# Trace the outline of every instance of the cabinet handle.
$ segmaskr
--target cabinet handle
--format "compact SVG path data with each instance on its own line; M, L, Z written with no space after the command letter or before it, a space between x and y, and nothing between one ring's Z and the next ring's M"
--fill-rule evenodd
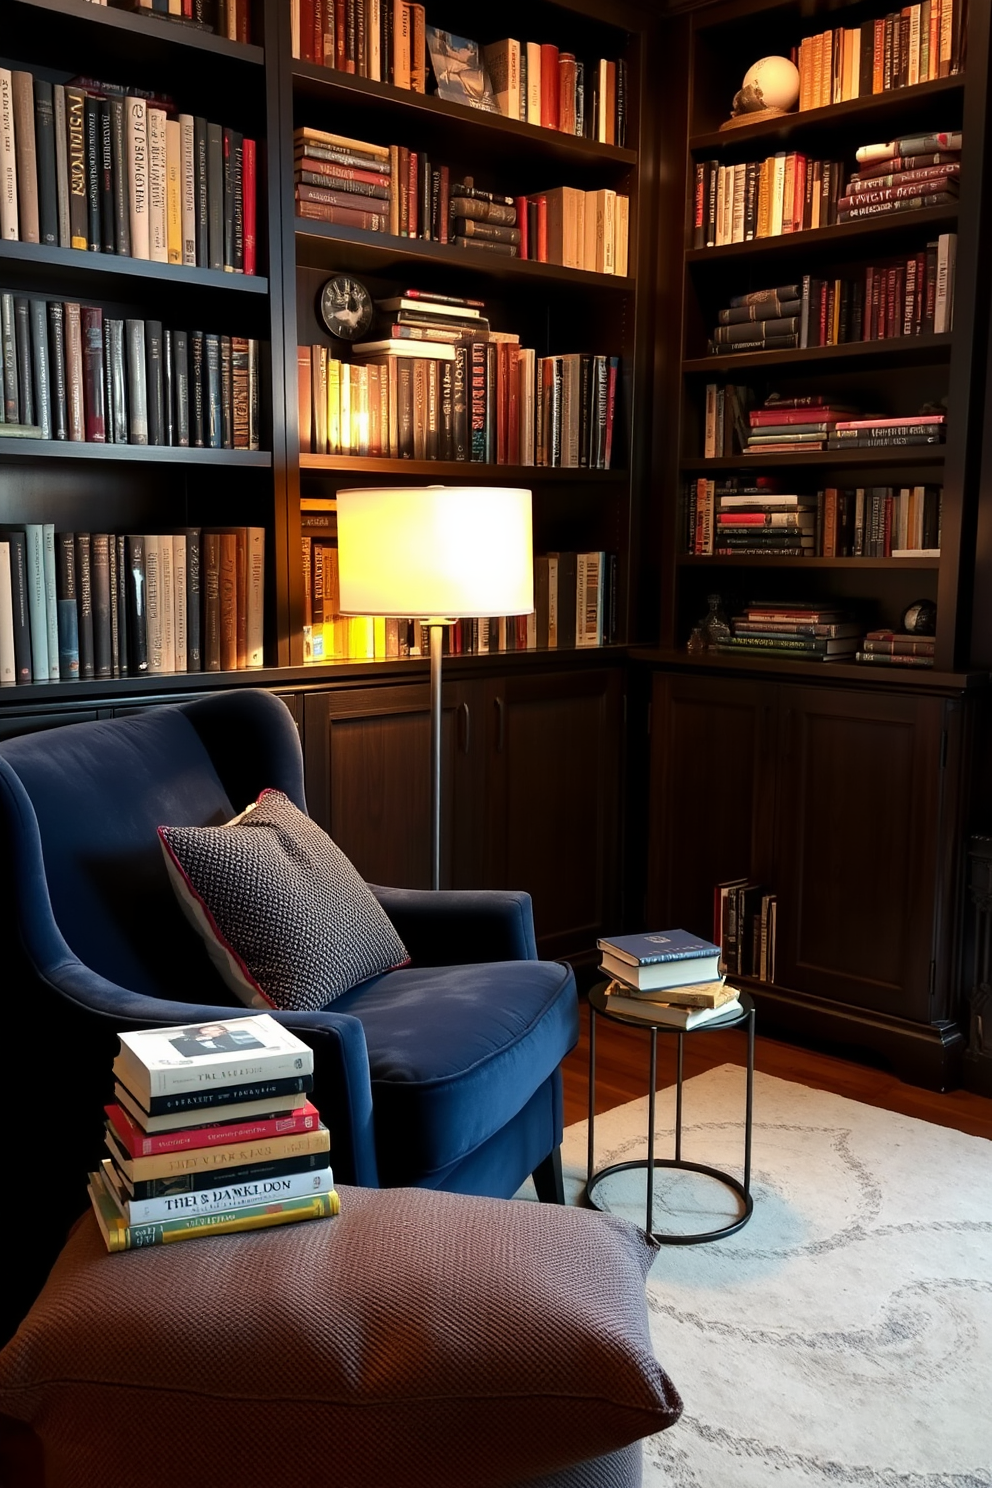
M502 698L498 697L494 700L496 712L497 729L496 738L496 753L502 753L504 745L505 719L505 706Z
M470 746L470 711L468 703L463 701L459 708L459 728L461 753L468 754Z

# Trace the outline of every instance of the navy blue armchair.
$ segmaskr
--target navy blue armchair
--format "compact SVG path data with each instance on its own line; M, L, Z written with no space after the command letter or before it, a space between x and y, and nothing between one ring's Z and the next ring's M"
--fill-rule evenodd
M3 891L3 1015L7 1111L20 1110L22 1177L31 1176L33 1221L53 1215L52 1257L64 1239L65 1225L85 1207L85 1173L102 1155L102 1107L112 1096L111 1066L120 1030L206 1020L239 1008L174 899L161 858L157 825L216 825L234 816L265 787L279 788L305 811L302 757L297 731L286 705L269 693L248 688L121 717L25 735L0 744L0 885ZM332 1159L337 1180L369 1187L420 1186L507 1198L533 1173L540 1198L561 1201L561 1061L579 1036L575 983L568 966L537 960L530 899L525 893L373 888L412 954L410 966L363 983L320 1012L275 1014L315 1050L315 1102L332 1133Z

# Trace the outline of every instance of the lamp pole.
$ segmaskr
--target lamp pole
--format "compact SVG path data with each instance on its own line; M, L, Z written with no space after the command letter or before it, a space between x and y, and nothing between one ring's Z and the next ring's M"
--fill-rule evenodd
M429 624L430 644L430 715L431 745L430 805L431 819L431 888L437 890L440 886L441 798L441 751L443 627L441 621L431 620Z

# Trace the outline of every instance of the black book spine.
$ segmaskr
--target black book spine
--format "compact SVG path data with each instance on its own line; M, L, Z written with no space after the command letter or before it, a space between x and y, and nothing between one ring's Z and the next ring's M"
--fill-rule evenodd
M100 99L99 104L99 179L100 213L103 252L113 254L116 250L116 217L111 108L110 99Z
M467 398L469 410L470 444L470 460L475 463L485 463L487 458L486 417L488 356L486 342L472 342L470 348L469 384Z
M116 97L110 100L111 145L113 180L114 237L116 254L129 257L131 252L130 231L130 207L126 121L126 106L124 98Z
M74 534L70 532L59 532L56 537L57 578L56 583L59 650L59 675L61 681L74 681L79 679L79 653Z
M401 459L412 459L414 455L414 380L412 359L404 356L397 359L397 410L398 454Z
M205 445L211 448L221 448L223 436L223 420L221 391L220 336L208 332L203 338L205 370L206 400L206 430Z
M175 400L173 346L173 332L165 330L162 337L162 375L163 397L163 443L168 446L175 446Z
M187 332L175 330L172 334L173 362L175 444L180 447L188 447L190 442L190 396L188 362L188 349Z
M457 461L468 461L470 457L468 411L469 359L469 347L466 342L455 345L455 355L453 364L452 395L453 458Z
M78 614L79 674L82 680L89 680L94 678L94 644L91 551L91 537L89 533L75 533L75 546Z
M234 444L233 433L233 394L232 371L232 345L230 336L221 336L220 341L220 384L222 435L222 448L232 448Z
M116 536L116 570L115 577L117 593L118 641L117 645L119 676L129 676L128 641L127 587L127 568L128 540L122 533Z
M88 224L86 152L85 106L86 98L81 89L67 86L65 90L69 192L69 226L71 248L86 249L89 241Z
M223 133L220 125L207 123L207 194L208 216L208 257L206 263L209 268L222 270L224 266L224 227L225 183Z
M186 541L186 600L187 622L187 671L202 671L201 615L202 611L201 576L201 529L188 527L185 531Z
M110 623L111 675L115 677L121 676L120 661L120 628L117 550L117 536L111 532L108 537Z
M125 568L127 647L129 674L135 676L148 674L148 666L144 544L143 535L128 534L126 539Z
M68 440L68 407L66 377L64 313L62 301L48 301L47 308L49 347L49 370L51 397L52 438L59 440Z
M440 363L441 394L440 405L440 460L454 460L453 393L453 383L454 363L448 359Z
M49 439L53 438L51 412L51 394L49 370L47 311L47 301L33 297L30 302L31 336L31 347L35 396L35 421L41 429L43 438Z
M91 571L93 622L93 658L94 676L97 680L112 677L112 655L109 544L110 539L107 533L93 534L91 541Z
M10 423L27 422L21 419L20 410L16 331L16 316L13 293L5 292L0 293L0 334L2 338L4 421Z
M35 76L34 83L34 95L36 162L38 187L40 240L41 244L58 245L59 240L53 99L52 83Z
M148 444L161 446L164 442L164 397L162 358L162 322L149 320L145 324L146 388L148 419Z
M30 302L26 297L14 296L14 330L17 365L17 383L19 400L20 422L31 425L36 422L33 378L30 321Z
M0 529L0 538L10 544L11 598L14 638L15 676L17 684L31 683L33 675L32 671L26 543L24 530Z
M189 336L189 354L190 368L189 375L190 397L190 442L193 447L203 447L205 443L206 422L205 417L206 394L204 356L204 337L201 331L190 331Z
M87 95L84 100L85 156L87 223L87 238L90 251L102 252L101 197L101 176L102 150L100 140L100 100Z
M493 464L497 463L497 443L498 363L498 344L490 341L486 346L486 389L485 412L486 438L486 461Z
M195 214L195 260L198 267L205 267L209 262L208 231L209 226L207 121L197 115L194 119L194 165L196 209Z

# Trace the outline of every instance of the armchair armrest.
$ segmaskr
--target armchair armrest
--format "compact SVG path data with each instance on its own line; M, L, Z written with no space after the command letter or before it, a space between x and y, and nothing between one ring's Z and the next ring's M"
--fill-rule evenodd
M526 892L493 890L415 890L369 885L405 943L415 964L439 966L503 960L537 960L537 952L531 896Z

